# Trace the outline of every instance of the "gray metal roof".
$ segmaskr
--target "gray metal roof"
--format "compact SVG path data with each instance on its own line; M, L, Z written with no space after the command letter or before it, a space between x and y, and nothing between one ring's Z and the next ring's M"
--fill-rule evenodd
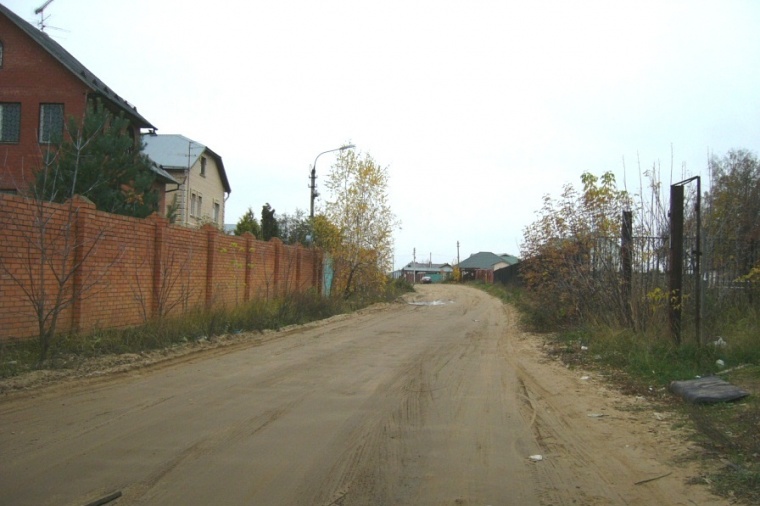
M80 62L60 45L45 33L39 30L6 7L0 3L0 11L12 22L85 84L90 88L95 95L115 105L118 109L123 110L125 114L137 128L156 128L148 120L138 113L136 107L130 104L107 86Z
M492 269L494 265L507 261L501 257L491 252L479 252L462 261L458 265L459 268L470 269Z
M143 152L147 155L156 163L166 169L186 169L193 166L206 148L206 146L181 135L171 134L170 135L164 134L160 135L156 134L145 134L141 136L144 145Z
M452 272L452 267L447 263L440 264L425 262L410 262L402 268L401 271L433 272Z
M200 156L204 153L213 158L219 170L219 174L226 192L231 194L231 190L221 157L205 145L179 134L159 134L151 133L142 135L143 146L143 152L160 167L166 170L187 169L195 164Z
M181 184L171 175L162 168L155 163L151 163L150 167L153 172L157 175L159 179L165 183L177 184L177 185Z

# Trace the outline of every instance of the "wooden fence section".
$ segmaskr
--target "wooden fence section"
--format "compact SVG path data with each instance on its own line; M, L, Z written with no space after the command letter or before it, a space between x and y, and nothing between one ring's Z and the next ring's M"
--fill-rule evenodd
M57 306L61 309L58 321L59 332L80 331L136 325L153 318L216 306L232 307L257 298L272 298L291 293L321 289L323 255L320 250L283 244L279 239L260 241L250 234L230 236L209 225L197 230L171 225L166 219L155 214L144 220L97 211L92 203L79 196L64 204L44 203L12 195L0 195L0 340L32 337L39 332L37 306L44 314Z

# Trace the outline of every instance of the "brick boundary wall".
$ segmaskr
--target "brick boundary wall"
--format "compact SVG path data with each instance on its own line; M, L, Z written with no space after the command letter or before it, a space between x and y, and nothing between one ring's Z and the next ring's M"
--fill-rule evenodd
M64 204L43 203L22 197L0 194L0 340L35 337L39 331L35 309L28 299L30 293L57 293L60 279L66 279L65 306L59 316L57 328L60 333L132 326L162 315L177 316L189 311L218 306L233 307L258 298L270 299L288 294L314 290L321 291L323 254L320 250L283 244L279 239L260 241L250 234L230 237L209 224L197 230L173 225L156 213L143 220L97 211L91 201L78 196Z

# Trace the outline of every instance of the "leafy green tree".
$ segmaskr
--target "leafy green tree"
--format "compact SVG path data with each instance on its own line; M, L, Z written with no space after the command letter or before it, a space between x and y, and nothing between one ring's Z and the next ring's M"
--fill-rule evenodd
M82 195L94 203L99 210L130 216L146 217L157 209L159 196L154 186L156 175L151 169L152 163L130 135L129 122L122 114L115 116L98 101L89 105L81 122L74 118L69 118L64 138L53 141L46 153L44 167L38 172L31 191L38 199L62 203L75 194Z
M385 283L385 275L392 267L393 230L400 225L387 202L388 170L377 164L369 154L362 156L353 150L341 151L337 161L329 174L325 185L330 194L325 206L325 218L336 227L340 235L340 240L334 242L332 254L335 268L335 285L342 288L343 297L348 297L360 291L378 292Z
M312 230L308 217L303 210L297 209L295 213L291 215L284 213L277 219L280 238L287 244L299 244L308 245Z
M757 261L758 242L760 238L760 162L754 153L744 150L731 150L722 159L714 156L708 161L711 177L711 187L706 196L705 228L709 243L709 251L717 267L735 266L742 274L748 273Z
M262 208L261 228L262 230L262 238L265 242L271 239L271 238L280 237L279 226L276 218L275 217L275 211L268 202Z
M245 214L239 220L234 231L234 235L238 236L242 235L246 232L249 232L258 238L261 237L261 227L253 212L251 207L249 207Z

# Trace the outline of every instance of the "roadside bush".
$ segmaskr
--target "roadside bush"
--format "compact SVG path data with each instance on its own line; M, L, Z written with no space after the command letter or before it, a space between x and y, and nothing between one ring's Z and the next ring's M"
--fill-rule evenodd
M39 357L39 340L33 340L23 341L17 340L0 341L0 378L4 378L14 376L28 369L35 364Z
M707 336L708 346L718 341L724 348L724 352L729 363L734 365L746 363L760 365L760 311L756 308L744 306L725 308L717 322L713 322L715 330ZM725 344L720 343L720 338Z
M627 192L617 189L614 174L608 172L599 177L586 172L580 177L584 188L580 192L568 183L558 201L546 196L537 220L524 229L524 241L521 247L522 262L520 272L527 288L541 300L543 312L532 314L542 326L563 326L569 323L584 323L591 320L607 324L626 320L627 314L616 265L619 247L612 238L618 236L621 230L623 209L630 209L631 199Z
M414 287L405 278L401 277L393 279L388 279L383 297L384 300L389 301L394 300L405 293L414 292Z
M515 306L520 312L520 320L527 330L540 333L552 333L551 338L569 362L593 362L604 367L611 367L625 372L630 380L641 386L655 385L663 387L673 380L691 379L698 375L714 374L724 369L746 364L760 364L760 338L757 312L744 308L723 314L719 323L722 333L706 338L707 343L701 346L693 340L686 340L679 345L663 337L667 329L667 325L651 325L646 329L634 330L617 325L589 322L581 324L571 319L565 322L555 320L553 310L547 311L543 299L539 299L534 292L518 288L478 283L473 285ZM723 366L716 365L718 360L723 362Z

